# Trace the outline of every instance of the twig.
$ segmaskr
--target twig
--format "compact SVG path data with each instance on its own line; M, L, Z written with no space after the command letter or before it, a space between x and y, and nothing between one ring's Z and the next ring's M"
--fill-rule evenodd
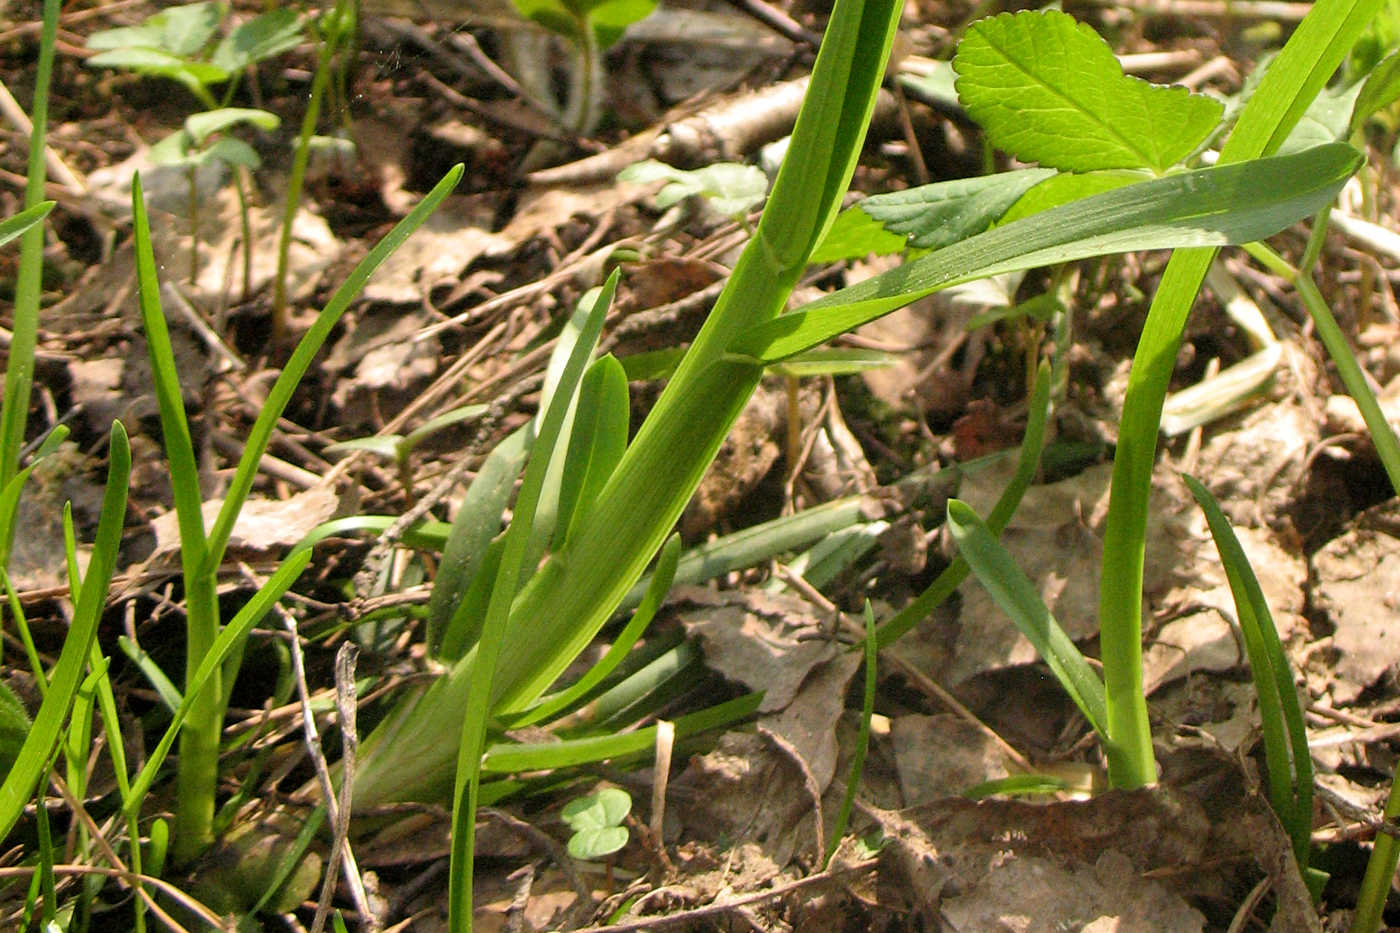
M761 0L729 0L732 6L743 11L789 40L815 48L820 45L821 35L804 27L781 10Z
M177 902L214 928L219 929L223 928L220 918L200 902L156 878L136 874L129 869L112 848L83 804L77 799L57 772L50 772L50 782L64 799L73 813L88 828L90 836L113 867L111 875L125 881L132 886L156 916L172 930L185 933L184 928L172 917L161 909L158 903L144 888L144 882L149 882L171 896ZM95 867L88 869L93 873L106 873ZM131 845L139 845L139 840L131 840Z
M336 794L325 757L320 745L306 679L299 635L295 619L279 603L275 608L289 634L289 647L293 673L301 706L304 744L312 763L325 801L335 840L335 848L326 870L315 919L310 933L318 933L324 924L340 866L344 864L347 884L357 911L373 925L373 918L355 860L347 839L350 812L343 808ZM340 683L341 655L337 654L337 705L341 708ZM256 577L245 567L244 574L255 581ZM337 850L341 856L338 860L334 855ZM349 729L353 732L353 717ZM347 739L347 745L352 744L353 739ZM342 731L346 728L342 719Z
M723 915L748 906L776 899L807 888L836 883L843 876L863 873L875 867L878 859L869 859L831 869L767 889L739 896L727 901L668 915L644 918L620 923L586 928L577 933L632 933L645 930L657 930Z
M44 149L46 165L54 178L75 193L81 195L87 193L88 185L62 159L51 147L45 145ZM2 80L0 80L0 112L25 136L32 134L33 126L24 109L12 95Z

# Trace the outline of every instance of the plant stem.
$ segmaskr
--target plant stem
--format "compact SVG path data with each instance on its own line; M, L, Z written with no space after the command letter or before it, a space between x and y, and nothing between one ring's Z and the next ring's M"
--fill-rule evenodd
M12 334L9 344L3 403L0 413L0 488L16 475L24 439L34 370L43 264L44 224L38 223L22 234L20 264L16 279ZM45 179L45 146L50 82L53 64L60 0L45 0L31 115L32 122L25 194L25 208L33 207L43 201ZM0 541L0 567L7 563L11 540Z

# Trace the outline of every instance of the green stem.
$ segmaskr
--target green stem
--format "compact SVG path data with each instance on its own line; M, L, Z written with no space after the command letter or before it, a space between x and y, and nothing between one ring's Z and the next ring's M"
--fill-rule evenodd
M1400 839L1385 833L1377 833L1374 845L1359 892L1357 909L1351 929L1353 933L1374 933L1381 928L1383 912L1400 857ZM1400 813L1400 782L1393 782L1383 814L1385 820L1393 822Z
M24 439L34 370L43 264L44 224L38 223L22 234L20 264L16 280L12 334L9 344L3 403L0 413L0 488L16 475ZM31 115L32 127L29 149L24 207L31 208L43 201L45 179L45 145L50 83L61 0L45 0ZM7 563L11 540L0 541L0 565Z
M300 128L285 198L278 249L272 315L273 344L278 347L285 339L287 328L287 293L286 284L293 225L300 201L310 154L310 141L319 120L320 109L331 74L331 61L341 41L344 0L339 0L328 16L333 18L326 28L326 34L321 45L307 109Z

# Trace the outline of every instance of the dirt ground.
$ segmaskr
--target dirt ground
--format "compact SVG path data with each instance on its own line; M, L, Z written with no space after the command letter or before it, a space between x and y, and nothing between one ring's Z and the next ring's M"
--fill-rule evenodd
M850 494L866 497L871 549L816 591L779 559L674 590L650 637L689 638L705 663L663 711L670 718L754 688L768 690L757 720L676 755L661 813L652 808L653 769L588 768L566 792L506 800L480 823L477 929L963 930L1344 930L1397 759L1400 712L1400 513L1361 423L1288 284L1227 249L1222 273L1260 308L1282 350L1267 391L1202 426L1162 438L1144 583L1145 675L1163 780L1152 791L1107 792L1093 732L976 580L881 656L872 742L849 835L824 869L825 841L843 794L861 714L860 656L831 635L836 614L897 612L950 562L943 505L955 493L985 515L1009 477L1024 424L1028 358L1046 335L1018 322L965 327L999 299L985 291L936 296L861 329L862 345L897 350L894 366L860 375L764 382L681 523L688 546ZM660 210L653 186L615 182L619 169L662 151L663 128L726 113L809 71L821 11L785 1L773 26L740 3L671 2L608 52L603 123L582 137L527 100L488 63L559 86L570 59L495 5L368 2L346 100L331 100L318 131L354 141L354 151L315 158L294 232L289 333L299 334L355 261L457 161L468 167L458 192L381 270L347 314L289 408L235 546L246 566L261 572L321 521L350 514L400 515L426 496L442 520L460 497L460 471L534 413L551 340L581 294L619 261L624 273L603 345L620 356L684 344L695 333L746 236L741 226L691 201ZM303 114L316 53L309 43L260 66L237 100L279 114L279 130L245 134L264 162L250 177L254 247L251 281L244 282L235 189L214 176L201 182L195 247L184 176L150 167L147 150L199 105L174 83L84 66L86 36L152 13L150 2L67 5L54 81L50 146L76 177L55 184L31 437L65 422L72 440L31 486L10 574L42 650L56 654L65 628L61 503L71 500L82 541L99 507L107 425L120 417L133 438L134 466L125 546L100 639L124 713L135 721L158 708L150 684L117 643L126 636L165 668L183 663L173 517L134 290L128 179L140 167L150 198L166 302L207 495L218 495L287 348L271 321L269 287L292 143ZM1094 655L1100 560L1116 424L1134 341L1166 256L1152 253L1083 263L1069 281L1075 335L1043 469L1003 538L1070 635ZM1257 570L1300 684L1317 768L1316 865L1331 874L1320 909L1312 904L1264 796L1257 710L1223 569L1178 470L1200 477L1221 501ZM304 636L309 686L325 696L338 643L358 643L361 674L390 689L427 668L412 616L352 625L369 608L424 598L423 564L376 554L364 537L323 545L289 603ZM1231 95L1292 22L1241 3L1152 12L1137 4L1071 4L1143 77ZM431 807L353 841L374 917L360 917L344 883L334 900L356 928L435 930L445 928L447 813ZM956 108L893 95L873 128L853 187L872 194L981 171L978 131ZM1400 405L1400 319L1393 290L1400 259L1336 232L1317 278L1387 404ZM273 764L256 772L251 754L226 760L230 790L252 779L252 821L308 780L298 709L276 693L275 633L255 636L232 700L231 734L285 707L263 741ZM602 782L633 794L632 842L604 867L564 856L563 803ZM1257 351L1212 283L1193 312L1173 386L1181 390ZM1003 8L909 0L902 42L909 63L948 58L969 19ZM495 404L491 420L447 427L415 449L402 472L383 457L326 450L332 443L414 429L437 414L480 401ZM15 0L0 12L0 77L22 105L31 97L39 3ZM715 131L690 151L663 150L678 165L750 160L785 133L783 105L767 101L763 126ZM968 788L1026 771L1063 777L1067 790L1039 797L967 799ZM0 217L21 204L26 137L8 125L0 137ZM799 288L808 297L888 267L881 258L815 270ZM1381 180L1371 219L1395 227L1395 171L1387 148L1369 154ZM25 700L38 696L7 626L4 675ZM111 812L110 764L98 761L88 804ZM267 929L302 929L315 909L310 905L265 917ZM632 382L634 428L657 393L653 382ZM115 884L101 898L119 927L131 914ZM0 288L9 301L17 250L0 250ZM1301 225L1273 241L1296 260L1307 238ZM999 287L1026 297L1049 280L1034 273ZM248 590L231 565L226 599Z

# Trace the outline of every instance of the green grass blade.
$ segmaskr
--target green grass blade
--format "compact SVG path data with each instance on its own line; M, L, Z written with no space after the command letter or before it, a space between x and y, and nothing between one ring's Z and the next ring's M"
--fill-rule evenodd
M662 549L645 594L628 624L618 636L603 657L572 685L556 694L546 697L538 704L510 721L510 727L515 728L550 719L575 705L597 687L626 657L654 617L670 589L680 557L680 537L673 534Z
M585 375L579 394L577 409L569 440L569 447L560 491L558 524L555 533L555 549L564 547L573 528L581 526L591 505L619 463L627 445L630 410L630 403L626 373L617 358L609 354L596 361Z
M989 515L986 524L994 535L1000 535L1035 477L1039 467L1050 410L1051 366L1043 361L1038 370L1028 406L1028 424L1019 452L1016 470ZM877 627L877 646L883 649L927 617L954 592L966 577L970 568L961 553L917 598L895 615Z
M50 201L44 201L0 222L0 246L6 244L46 218L56 202Z
M461 604L474 577L481 568L483 555L501 527L502 515L513 491L515 482L530 450L534 435L533 422L518 429L498 444L486 459L469 487L453 519L428 605L428 649L436 655L448 639L463 647L474 642L478 633L475 629L448 635L448 625L457 606ZM456 660L462 652L460 648L447 655L447 660Z
M732 571L747 568L778 555L810 546L861 522L864 500L860 497L848 497L745 528L690 548L679 559L673 582L684 585L702 583ZM645 575L623 598L619 608L625 609L637 606L651 587L651 579Z
M1259 703L1270 782L1270 798L1279 819L1290 836L1300 871L1307 872L1311 836L1313 771L1306 730L1291 670L1263 593L1247 557L1223 512L1210 492L1195 477L1181 476L1205 514L1233 595L1239 625L1244 638Z
M110 434L108 472L100 515L89 564L59 659L50 677L49 688L15 764L0 787L0 840L8 835L41 776L58 741L89 655L89 648L96 634L121 542L130 469L130 451L126 433L119 422L114 422Z
M23 445L33 378L42 282L44 235L42 224L35 223L22 234L20 263L15 283L12 332L9 342L3 401L0 405L0 485L8 483L16 474ZM29 145L24 203L28 211L44 204L45 154L49 96L58 23L61 6L60 0L45 0L40 34L39 53L34 73L34 92L29 115L32 127ZM0 557L8 558L11 539L7 536L0 543Z
M565 768L629 755L649 752L655 744L655 725L630 732L532 745L501 744L490 747L482 758L481 768L484 773L516 773ZM721 727L743 719L757 711L763 694L749 694L703 710L679 717L674 721L677 738Z
M0 568L8 566L9 545L11 541L20 498L25 484L39 462L54 451L68 436L69 430L66 426L59 425L52 430L32 459L29 465L13 475L0 486Z
M987 591L1031 643L1105 744L1110 756L1114 753L1108 741L1106 703L1103 683L1068 636L1046 608L1034 586L973 510L959 499L948 502L948 526L962 554Z
M355 268L333 295L298 345L270 391L249 435L223 505L209 533L207 551L201 573L210 574L217 570L238 514L252 487L259 462L267 448L276 425L297 387L333 328L375 271L427 218L457 185L464 171L463 166L457 165L385 236Z
M1263 238L1324 207L1361 164L1361 155L1347 144L1335 143L1292 155L1260 160L1248 164L1205 168L1118 188L1035 214L970 238L833 293L738 336L730 350L771 364L820 344L837 335L939 290L993 275L1118 252L1240 243Z
M174 354L160 300L156 266L140 173L132 178L132 201L139 301L162 432L162 439L178 522L182 564L187 581L193 579L205 558L206 535L201 511L202 497L199 487L199 471L190 436Z
M183 701L182 693L146 651L138 644L125 635L121 635L118 640L119 648L146 678L160 701L172 715L179 709Z
M1365 871L1357 900L1357 906L1350 933L1375 933L1380 930L1383 922L1383 912L1391 890L1397 866L1400 861L1400 839L1385 833L1378 832L1375 837L1374 846ZM1400 781L1393 781L1383 812L1383 819L1393 822L1400 817Z
M620 273L615 269L603 287L592 294L585 322L568 357L549 405L540 421L536 442L522 481L479 640L470 658L474 660L465 718L462 723L453 801L453 819L449 889L449 926L454 929L470 928L474 835L482 751L491 714L492 687L518 583L535 528L536 509L558 451L556 447L574 402L577 388L598 340Z
M1115 457L1101 573L1100 622L1112 735L1127 756L1117 768L1111 761L1110 778L1116 787L1133 788L1154 782L1156 775L1141 674L1141 615L1142 581L1149 492L1162 409L1188 313L1215 254L1214 248L1179 251L1170 260L1151 304L1130 372ZM1381 0L1318 0L1272 63L1239 117L1236 127L1222 149L1220 163L1242 162L1275 151L1378 9Z
M132 805L139 805L149 790L172 745L190 712L192 705L191 696L204 689L219 669L228 653L242 643L251 629L275 604L303 572L311 557L311 549L300 549L290 554L276 570L221 631L194 674L187 678L188 689L175 710L172 720L132 786L130 798Z

